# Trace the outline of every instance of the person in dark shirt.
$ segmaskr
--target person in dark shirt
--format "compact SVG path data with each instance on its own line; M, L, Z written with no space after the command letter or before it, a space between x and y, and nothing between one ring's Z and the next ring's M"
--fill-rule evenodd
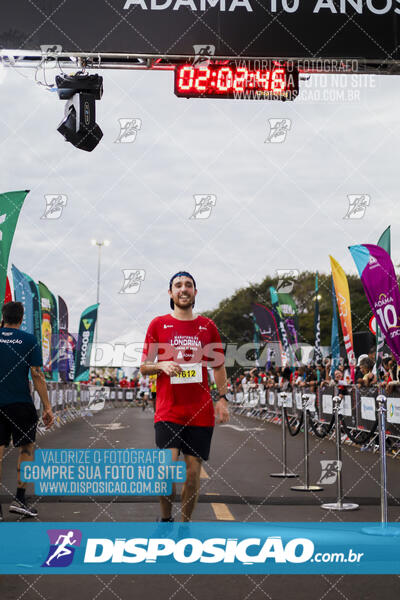
M2 321L0 327L0 471L5 448L9 445L12 437L14 446L19 448L18 467L17 466L18 481L15 499L8 510L26 517L37 517L37 510L32 506L28 505L25 498L26 483L20 480L20 468L21 462L34 461L34 446L38 416L30 393L29 382L29 371L31 374L33 383L43 405L42 419L47 429L53 424L54 418L49 400L44 376L42 370L42 355L40 345L34 336L19 330L22 323L24 311L22 303L18 302L10 302L3 305L2 312ZM0 520L4 519L0 505Z

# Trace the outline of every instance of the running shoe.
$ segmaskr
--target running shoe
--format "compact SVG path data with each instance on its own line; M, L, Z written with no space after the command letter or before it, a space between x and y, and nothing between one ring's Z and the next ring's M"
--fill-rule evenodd
M19 514L25 517L35 517L38 515L38 511L33 507L25 503L15 499L11 505L10 504L9 512Z

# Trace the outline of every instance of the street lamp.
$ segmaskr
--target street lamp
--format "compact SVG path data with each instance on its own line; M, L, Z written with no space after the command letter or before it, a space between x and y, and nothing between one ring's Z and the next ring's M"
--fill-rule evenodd
M97 280L97 301L96 299L97 304L100 304L100 284L101 262L101 249L104 245L106 247L110 245L110 241L106 240L101 240L92 239L91 242L92 246L98 246L98 257ZM97 321L95 331L95 347L97 351L98 336L99 324L99 311L98 309L97 317Z

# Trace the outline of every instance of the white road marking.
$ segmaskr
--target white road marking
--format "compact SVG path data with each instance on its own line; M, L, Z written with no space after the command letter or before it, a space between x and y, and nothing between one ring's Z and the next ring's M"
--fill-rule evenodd
M265 428L257 427L252 428L248 428L240 427L235 425L229 424L223 424L225 425L220 425L220 427L230 428L240 432L255 431L265 431Z

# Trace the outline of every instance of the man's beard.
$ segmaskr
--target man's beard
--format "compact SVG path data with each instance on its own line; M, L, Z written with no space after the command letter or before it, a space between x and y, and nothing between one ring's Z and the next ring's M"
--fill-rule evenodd
M179 299L175 300L173 298L174 305L183 310L188 310L192 308L193 307L194 299L188 299L191 301L188 303L181 303L181 301Z

